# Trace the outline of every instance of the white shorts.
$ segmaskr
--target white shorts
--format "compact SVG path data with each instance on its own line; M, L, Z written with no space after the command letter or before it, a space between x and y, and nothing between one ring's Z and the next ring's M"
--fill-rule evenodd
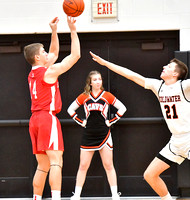
M172 136L170 140L166 146L159 152L162 156L173 162L180 164L186 159L186 158L190 160L190 134L186 134L182 135Z

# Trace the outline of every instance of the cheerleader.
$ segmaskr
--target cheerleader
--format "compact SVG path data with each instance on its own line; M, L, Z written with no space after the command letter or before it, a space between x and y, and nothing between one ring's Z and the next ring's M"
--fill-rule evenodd
M76 180L75 192L71 199L72 200L80 200L81 191L85 181L86 175L95 151L98 150L106 173L111 190L112 196L112 200L119 200L120 198L119 194L117 190L117 178L115 170L113 163L113 144L111 135L110 126L119 120L126 111L126 107L113 95L109 92L105 91L103 87L102 76L98 71L91 71L88 76L86 81L86 85L83 93L79 95L73 103L69 106L68 111L69 115L80 125L84 128L84 134L82 135L82 139L80 149L80 162ZM113 119L108 119L107 117L109 105L113 105L117 110ZM77 115L76 110L83 104L86 118L83 120Z

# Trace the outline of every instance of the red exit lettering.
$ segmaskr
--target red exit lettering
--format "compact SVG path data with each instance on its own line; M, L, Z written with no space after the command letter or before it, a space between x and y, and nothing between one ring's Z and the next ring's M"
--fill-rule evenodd
M97 6L98 15L102 15L105 14L103 15L112 14L113 6L113 2L109 2L111 3L98 3Z

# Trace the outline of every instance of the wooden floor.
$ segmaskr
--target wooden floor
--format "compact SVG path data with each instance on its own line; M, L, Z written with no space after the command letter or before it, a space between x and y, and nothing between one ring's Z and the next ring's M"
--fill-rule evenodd
M121 200L160 200L160 198L156 196L157 197L152 196L154 197L121 197L120 196ZM81 197L81 200L111 200L111 197ZM32 198L0 198L0 200L32 200ZM62 200L70 200L70 198L62 198ZM51 200L51 198L45 198L42 200ZM173 200L179 199L177 197L173 197ZM182 200L181 197L180 200Z

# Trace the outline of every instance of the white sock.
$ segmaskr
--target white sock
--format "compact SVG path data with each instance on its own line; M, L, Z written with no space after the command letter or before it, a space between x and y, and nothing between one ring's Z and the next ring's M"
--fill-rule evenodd
M42 200L42 196L41 196L34 194L33 195L33 200Z
M161 196L161 200L172 200L172 198L169 192L168 193L166 196L162 197Z
M118 187L116 186L111 186L111 190L112 196L114 196L118 194Z
M75 190L74 195L80 197L82 189L83 188L79 186L75 186Z
M56 190L52 190L51 192L52 198L52 200L61 200L61 191Z

